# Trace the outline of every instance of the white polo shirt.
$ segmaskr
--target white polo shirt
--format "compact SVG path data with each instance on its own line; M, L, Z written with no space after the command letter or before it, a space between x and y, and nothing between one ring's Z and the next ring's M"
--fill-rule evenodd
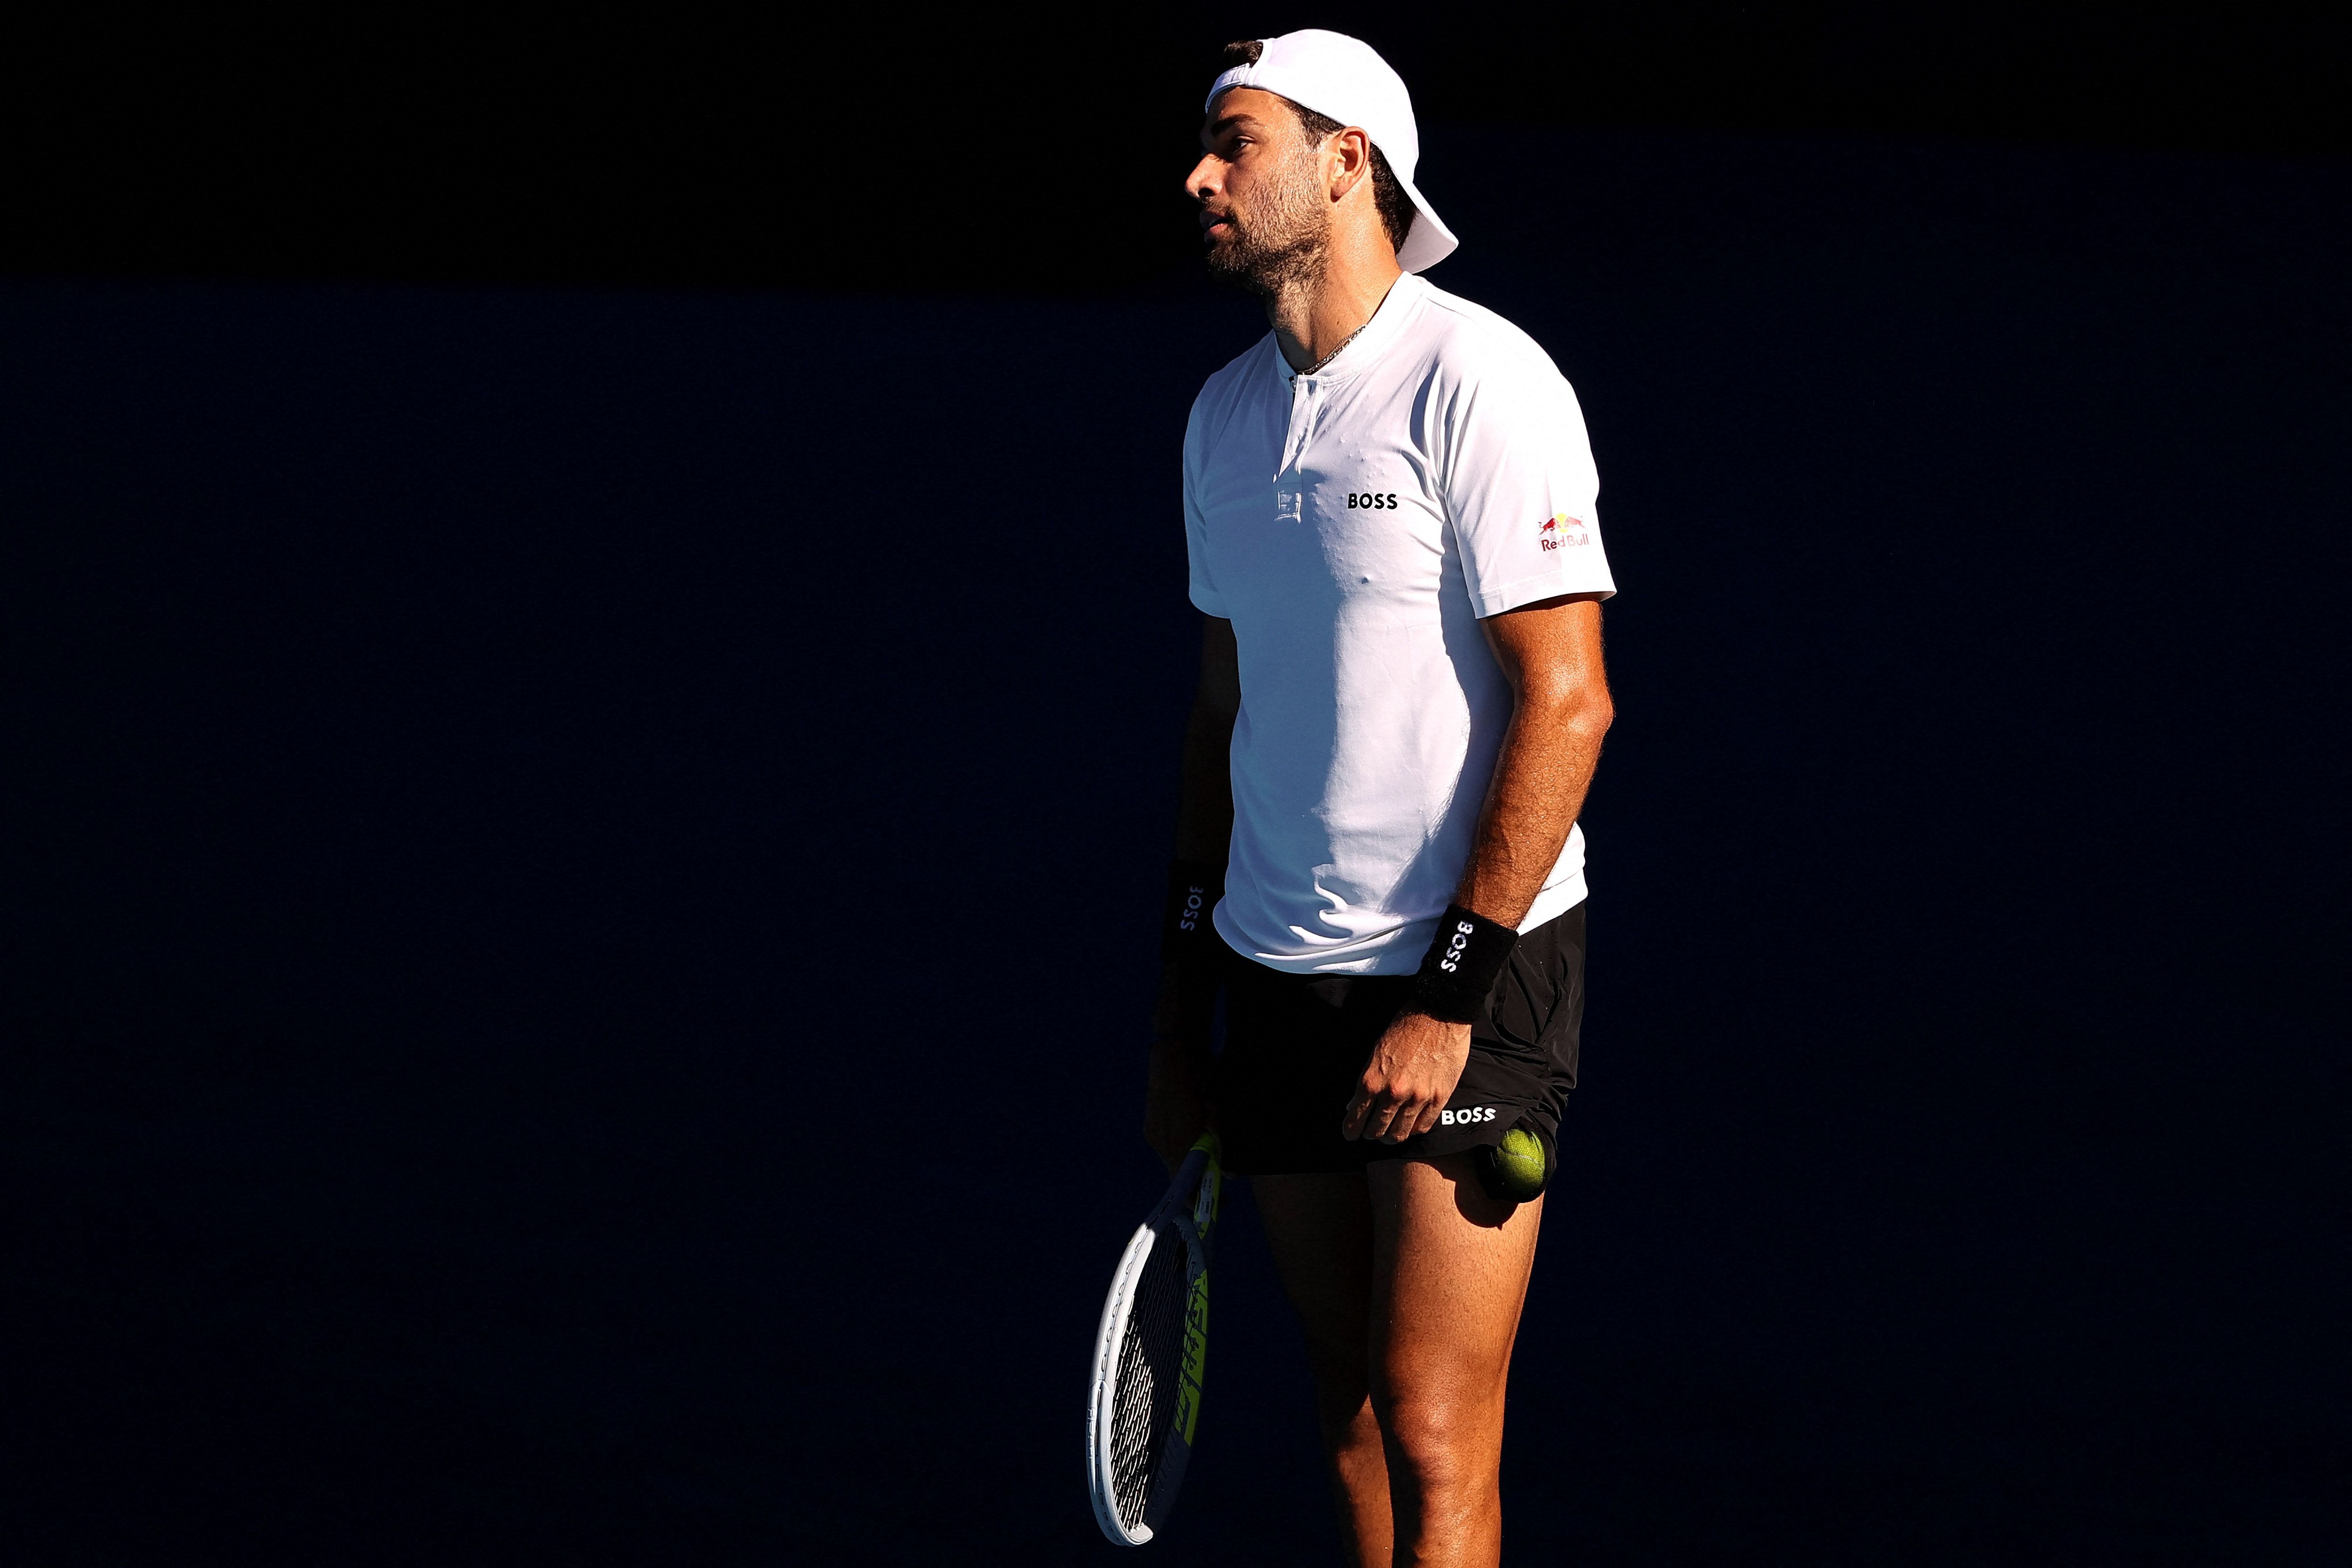
M1538 344L1499 317L1406 274L1360 335L1315 375L1292 375L1272 334L1209 379L1191 411L1183 455L1192 603L1234 626L1243 696L1230 760L1235 815L1225 895L1213 914L1216 929L1235 950L1273 968L1299 973L1390 974L1414 972L1461 878L1514 700L1476 620L1561 594L1614 592L1594 513L1598 482L1580 408L1569 384ZM1533 930L1584 898L1582 834L1575 829L1521 928Z

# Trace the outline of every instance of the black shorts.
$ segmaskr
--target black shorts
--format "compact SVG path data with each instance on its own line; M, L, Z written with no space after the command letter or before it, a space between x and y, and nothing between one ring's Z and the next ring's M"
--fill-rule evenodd
M1225 1044L1217 1060L1216 1100L1225 1168L1237 1173L1261 1175L1356 1171L1380 1159L1439 1156L1494 1143L1525 1119L1556 1140L1569 1093L1575 1087L1583 994L1586 909L1582 903L1522 936L1473 1031L1469 1058L1439 1126L1399 1144L1345 1139L1340 1125L1374 1045L1409 997L1412 976L1296 975L1237 957L1227 966Z

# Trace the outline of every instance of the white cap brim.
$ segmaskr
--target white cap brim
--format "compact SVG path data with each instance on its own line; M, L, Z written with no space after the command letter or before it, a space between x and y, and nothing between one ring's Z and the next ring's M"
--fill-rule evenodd
M1399 184L1412 202L1417 215L1396 255L1402 270L1418 274L1445 258L1458 247L1458 240L1412 182L1398 175Z

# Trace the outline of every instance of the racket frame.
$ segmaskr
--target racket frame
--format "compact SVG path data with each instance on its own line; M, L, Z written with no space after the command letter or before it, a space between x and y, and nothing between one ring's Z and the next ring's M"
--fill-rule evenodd
M1117 1544L1141 1545L1150 1541L1172 1507L1191 1455L1190 1431L1197 1421L1205 1325L1193 1316L1210 1265L1210 1241L1221 1199L1222 1172L1216 1136L1209 1132L1194 1143L1163 1198L1130 1238L1117 1268L1097 1332L1087 1420L1088 1488L1097 1522L1107 1538ZM1183 1373L1180 1374L1179 1408L1171 1423L1145 1516L1132 1527L1122 1522L1114 1489L1115 1385L1134 1294L1163 1227L1172 1229L1186 1247L1187 1331ZM1181 1401L1192 1402L1189 1419Z

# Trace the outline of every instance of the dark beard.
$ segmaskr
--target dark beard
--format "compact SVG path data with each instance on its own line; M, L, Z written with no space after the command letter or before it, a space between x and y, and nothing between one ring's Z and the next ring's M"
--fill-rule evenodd
M1205 258L1213 279L1267 300L1319 280L1328 265L1328 242L1320 236L1294 237L1281 243L1258 243L1257 237L1229 218L1228 223L1239 232L1221 247L1210 248Z
M1320 280L1328 264L1329 216L1311 187L1312 165L1303 159L1296 178L1267 193L1265 201L1245 219L1229 212L1224 220L1234 232L1222 245L1211 245L1205 257L1212 277L1267 300Z

